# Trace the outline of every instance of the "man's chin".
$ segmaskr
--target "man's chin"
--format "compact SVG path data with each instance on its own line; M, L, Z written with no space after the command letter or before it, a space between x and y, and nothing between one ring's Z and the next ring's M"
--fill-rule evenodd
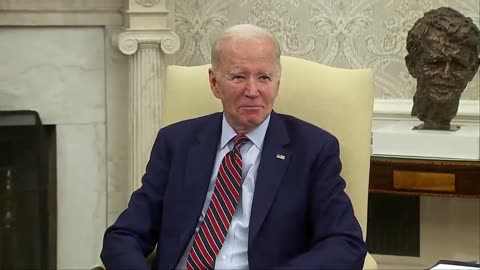
M254 116L256 117L251 116L249 117L245 117L244 119L244 123L248 126L256 128L257 127L262 124L266 117L265 117L258 115Z

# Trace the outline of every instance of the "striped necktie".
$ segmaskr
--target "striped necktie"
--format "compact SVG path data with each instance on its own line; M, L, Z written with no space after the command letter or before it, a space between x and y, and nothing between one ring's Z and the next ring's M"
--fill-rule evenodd
M242 181L242 158L240 152L240 148L250 140L244 135L237 135L233 138L234 148L225 155L220 165L216 180L213 194L203 222L195 238L189 253L187 261L187 270L200 269L214 269L215 259L219 252L224 242L234 213L238 203L241 191Z

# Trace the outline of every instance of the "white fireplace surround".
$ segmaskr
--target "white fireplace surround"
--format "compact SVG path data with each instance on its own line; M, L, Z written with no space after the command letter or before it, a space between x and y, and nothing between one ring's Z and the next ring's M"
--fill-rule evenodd
M128 201L129 191L127 179L127 131L128 57L116 50L112 42L112 34L121 31L122 19L123 0L45 0L41 1L19 0L0 0L0 58L3 63L0 67L0 110L22 110L26 109L38 111L43 123L56 125L57 147L57 269L88 269L98 263L103 234L107 225L113 222Z
M147 92L154 96L161 94L162 81L161 72L170 58L162 53L174 53L179 47L178 37L168 28L173 26L174 0L168 0L67 0L44 0L40 1L22 0L0 0L0 58L3 64L0 68L0 110L22 110L26 109L38 111L43 123L57 125L57 269L89 269L100 262L99 257L104 232L107 226L115 221L121 211L125 208L135 182L130 179L128 152L136 142L149 147L152 134L143 134L132 143L128 130L132 123L132 117L148 122L157 120L136 113L133 105L133 114L129 114L129 95L140 95L134 100L141 100L136 106L152 111L160 111L161 98L156 102L141 103L148 98ZM139 69L129 69L130 61L136 61L142 65ZM136 44L137 48L126 55L123 49ZM145 164L134 167L137 174L144 169ZM144 157L135 157L137 164L143 163ZM149 129L149 133L159 128L153 125ZM150 74L140 72L150 70ZM144 33L137 36L136 31Z
M107 187L105 73L104 29L100 27L74 28L69 27L61 28L0 28L0 39L7 42L0 43L0 58L5 65L0 65L0 109L5 110L22 110L26 109L38 111L43 123L56 125L57 149L57 232L58 268L88 267L94 264L98 257L101 235L106 225ZM75 254L82 254L77 259ZM82 251L77 248L84 247Z

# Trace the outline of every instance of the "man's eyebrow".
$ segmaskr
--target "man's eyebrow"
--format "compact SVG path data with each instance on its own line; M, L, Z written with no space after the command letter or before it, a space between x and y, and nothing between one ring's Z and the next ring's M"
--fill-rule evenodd
M261 72L257 73L260 75L264 75L271 76L275 73L273 72Z
M237 68L236 69L230 70L227 74L235 75L243 73L241 69Z
M235 76L240 75L243 73L240 69L236 68L238 69L234 69L229 71L224 74L225 77L230 80Z
M225 77L230 78L234 76L241 75L245 74L246 73L242 70L238 68L237 68L235 69L234 69L225 73ZM259 72L254 75L256 76L267 76L272 77L274 73L275 72Z

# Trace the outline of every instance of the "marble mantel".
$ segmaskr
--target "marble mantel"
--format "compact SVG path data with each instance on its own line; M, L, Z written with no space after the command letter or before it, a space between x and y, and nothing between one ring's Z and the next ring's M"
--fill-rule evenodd
M172 59L169 55L179 49L179 38L173 31L174 20L173 15L175 0L44 0L40 1L22 0L0 0L0 37L5 41L0 46L0 57L6 65L0 67L0 110L29 109L38 111L44 123L56 125L57 137L57 202L58 206L57 269L87 269L98 263L103 233L107 226L115 221L121 211L125 208L132 190L137 187L151 146L152 134L157 132L160 118L164 67ZM139 103L130 102L135 95L142 95L154 100L153 104L145 99ZM139 130L140 138L130 136L133 125L143 124ZM138 153L137 157L132 157L132 153Z
M106 225L107 183L105 75L105 64L104 31L101 27L74 28L70 27L34 28L13 28L7 27L0 30L0 39L9 41L0 44L0 58L9 65L0 66L0 109L5 110L34 110L38 112L44 124L56 125L57 175L57 268L86 267L97 260L102 232ZM78 253L79 246L87 252Z
M128 58L112 45L112 35L123 28L123 0L45 0L41 1L21 0L0 0L0 36L3 41L0 45L0 58L4 64L0 68L0 110L29 109L38 111L44 123L56 125L57 149L57 203L58 207L57 228L57 269L88 269L99 262L99 254L104 230L126 205L130 192L126 178L127 156L127 134Z

